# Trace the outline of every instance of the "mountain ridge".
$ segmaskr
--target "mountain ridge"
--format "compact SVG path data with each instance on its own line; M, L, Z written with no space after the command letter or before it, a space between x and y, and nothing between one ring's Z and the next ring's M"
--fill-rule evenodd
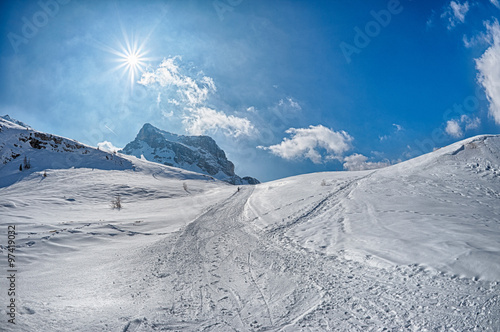
M150 173L159 166L158 174L167 174L174 178L213 180L214 179L204 174L158 164L119 153L114 153L84 144L72 139L38 131L17 121L10 118L0 117L0 188L13 184L34 173L38 173L47 170L81 168L107 170L134 171L139 170ZM31 166L26 168L24 158Z
M122 149L118 152L163 164L169 166L173 166L205 174L229 183L238 185L243 184L256 184L260 183L257 179L250 177L240 177L234 173L234 164L228 160L224 152L210 136L192 136L178 135L160 129L146 122L142 127L133 141L129 143Z

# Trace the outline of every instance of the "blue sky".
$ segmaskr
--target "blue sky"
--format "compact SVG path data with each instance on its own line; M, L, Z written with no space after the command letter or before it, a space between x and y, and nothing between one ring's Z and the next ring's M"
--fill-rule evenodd
M411 158L466 137L500 132L500 5L497 0L469 1L274 1L227 0L205 1L104 1L43 0L1 2L0 112L27 123L36 129L72 138L94 146L106 141L120 148L133 139L143 124L149 122L162 129L180 134L206 134L212 136L225 151L241 176L251 175L265 181L308 172L375 168Z

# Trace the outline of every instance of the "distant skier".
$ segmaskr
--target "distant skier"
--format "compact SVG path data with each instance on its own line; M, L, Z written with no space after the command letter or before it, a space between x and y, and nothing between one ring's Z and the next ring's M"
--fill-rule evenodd
M237 190L237 192L240 192L240 187L238 187Z

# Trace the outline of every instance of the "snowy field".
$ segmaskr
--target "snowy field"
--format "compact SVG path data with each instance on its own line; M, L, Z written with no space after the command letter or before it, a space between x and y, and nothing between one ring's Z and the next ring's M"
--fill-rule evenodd
M500 136L483 136L467 140L404 163L375 171L314 173L241 188L210 180L205 176L117 154L113 168L101 158L95 165L86 164L79 168L33 168L28 176L20 177L15 172L16 164L0 167L3 184L0 190L0 268L4 276L7 272L7 227L16 225L16 326L8 323L6 291L9 287L7 278L0 278L0 331L376 331L500 331ZM31 151L32 160L45 160L47 151ZM111 209L110 203L119 193L123 209ZM103 151L91 151L98 158Z

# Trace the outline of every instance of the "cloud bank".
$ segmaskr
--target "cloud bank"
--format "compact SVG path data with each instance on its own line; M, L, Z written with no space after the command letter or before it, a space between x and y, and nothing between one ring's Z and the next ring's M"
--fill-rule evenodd
M337 159L341 159L341 155L352 148L351 143L353 139L347 132L343 131L337 132L321 125L314 126L312 125L307 128L290 128L285 132L292 136L289 138L284 138L282 142L278 144L265 147L261 146L257 147L269 151L275 155L288 160L297 159L309 159L314 163L318 164L326 160Z
M485 39L489 44L490 46L480 58L476 59L476 67L478 71L478 81L483 87L489 102L489 115L492 116L496 124L500 124L500 26L497 20L492 23L486 22L487 33Z

